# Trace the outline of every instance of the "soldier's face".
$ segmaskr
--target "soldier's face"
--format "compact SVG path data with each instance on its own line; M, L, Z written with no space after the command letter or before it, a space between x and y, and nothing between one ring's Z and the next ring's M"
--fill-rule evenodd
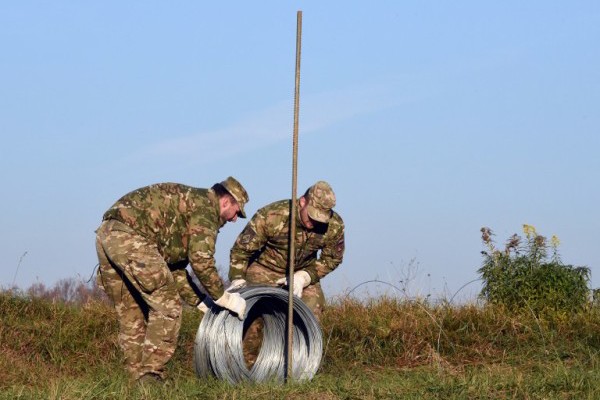
M227 197L220 198L220 213L221 221L223 225L227 222L236 222L240 209L239 205L236 201L231 199Z

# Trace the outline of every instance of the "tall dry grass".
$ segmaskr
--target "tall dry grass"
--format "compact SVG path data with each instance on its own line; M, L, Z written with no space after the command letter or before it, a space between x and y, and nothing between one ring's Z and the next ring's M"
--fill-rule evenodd
M375 367L382 366L403 368L424 365L450 365L458 367L488 363L508 362L515 363L528 359L543 359L548 360L580 357L584 360L587 352L600 350L600 313L596 308L569 315L556 315L550 319L541 319L523 309L516 313L499 306L492 305L484 306L470 304L457 306L433 305L420 301L407 301L383 297L364 302L354 299L345 299L331 305L325 314L323 327L327 342L325 362L331 365L347 366L354 365Z
M415 398L505 398L517 392L520 398L550 398L559 393L571 398L591 398L600 392L596 387L600 345L600 312L595 307L571 314L559 314L543 319L525 311L513 312L499 306L434 304L427 301L387 297L363 300L352 298L339 299L328 305L323 317L323 330L325 341L323 364L313 383L294 389L268 389L244 386L233 389L221 383L201 382L195 379L192 362L193 342L199 321L197 311L186 308L177 352L167 368L180 398L186 398L195 393L197 398L221 398L235 392L238 397L258 398L260 393L296 393L298 398L321 396L332 398L395 398L390 394L399 391ZM0 393L25 393L24 398L138 398L128 389L117 344L117 321L112 307L104 299L91 296L81 303L53 298L31 296L28 292L2 291L0 295ZM162 398L158 395L139 398Z

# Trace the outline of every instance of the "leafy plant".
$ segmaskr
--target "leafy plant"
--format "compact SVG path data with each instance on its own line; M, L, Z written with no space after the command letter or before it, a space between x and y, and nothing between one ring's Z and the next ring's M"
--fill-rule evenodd
M529 309L538 315L542 312L571 312L585 307L589 303L590 291L589 286L590 268L563 264L558 253L559 239L553 235L548 246L546 237L538 234L533 226L524 224L523 228L525 239L516 234L508 238L503 251L497 249L494 244L492 229L485 227L481 228L483 242L488 250L482 252L484 259L482 267L478 270L484 283L481 296L491 303L504 305L510 309Z

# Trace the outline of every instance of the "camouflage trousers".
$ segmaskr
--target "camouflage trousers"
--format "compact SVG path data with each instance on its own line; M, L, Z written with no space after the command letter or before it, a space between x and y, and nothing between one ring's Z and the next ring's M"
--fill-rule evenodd
M119 321L119 333L118 340L125 357L125 365L132 378L137 379L147 373L153 373L163 377L166 364L174 354L182 318L182 303L173 277L165 261L159 252L156 244L141 236L125 224L114 220L103 221L97 232L96 245L99 262L97 281L114 303Z
M261 347L263 334L262 332L263 326L262 319L258 319L251 323L246 332L243 339L243 351L245 360L248 367L252 367L255 362ZM273 271L257 263L253 263L248 268L246 272L246 279L249 284L258 284L270 286L277 286L276 281L281 278L285 277L285 274ZM305 287L302 293L302 300L311 310L319 322L324 308L324 295L320 283L318 282Z

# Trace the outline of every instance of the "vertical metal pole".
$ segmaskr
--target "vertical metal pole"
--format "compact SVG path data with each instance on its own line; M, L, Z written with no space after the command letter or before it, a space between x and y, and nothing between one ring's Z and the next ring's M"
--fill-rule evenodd
M293 138L293 154L292 177L292 190L290 216L290 224L289 253L288 258L289 262L288 269L288 287L289 293L288 304L287 335L286 382L292 381L293 345L293 283L295 259L296 216L297 212L296 202L297 196L297 173L298 139L299 109L300 91L300 71L301 49L302 17L302 11L297 11L297 18L296 55L295 80L294 111Z

